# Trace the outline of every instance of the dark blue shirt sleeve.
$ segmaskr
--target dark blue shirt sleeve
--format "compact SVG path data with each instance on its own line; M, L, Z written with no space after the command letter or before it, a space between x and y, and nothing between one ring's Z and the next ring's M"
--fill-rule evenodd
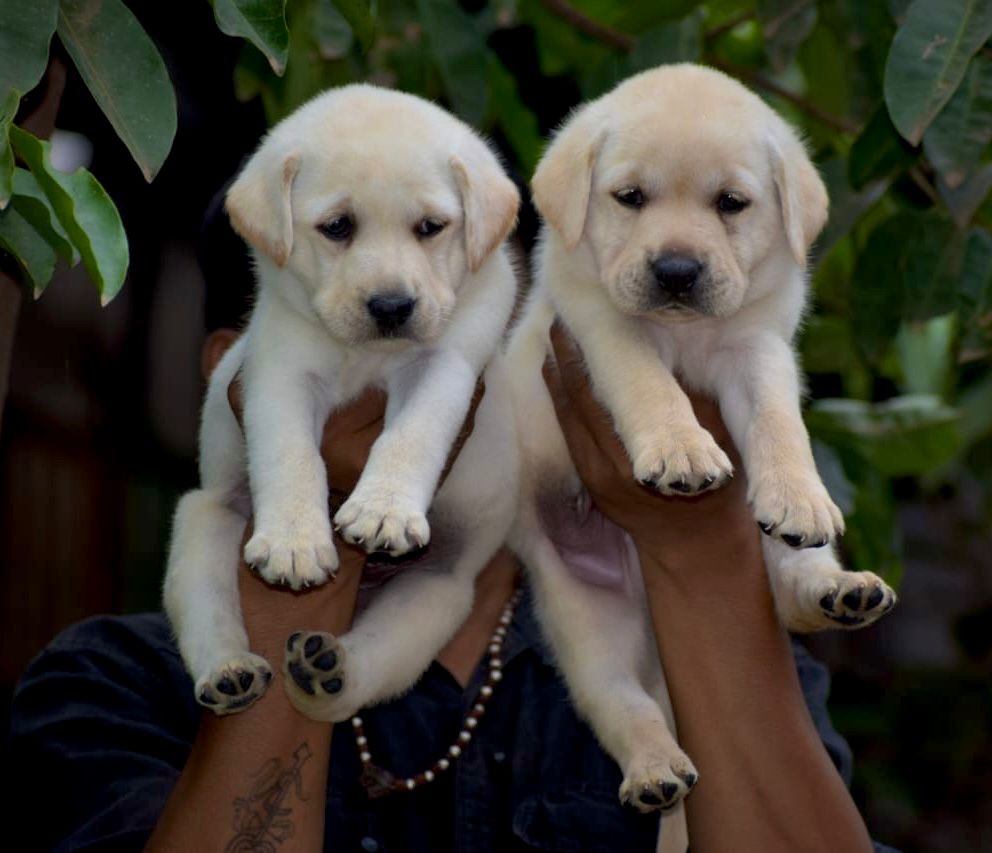
M152 614L127 618L97 618L77 625L60 636L29 667L15 693L5 762L12 788L11 815L19 826L30 827L31 844L17 849L47 851L136 851L143 847L186 760L199 717L185 687L186 678L163 618Z

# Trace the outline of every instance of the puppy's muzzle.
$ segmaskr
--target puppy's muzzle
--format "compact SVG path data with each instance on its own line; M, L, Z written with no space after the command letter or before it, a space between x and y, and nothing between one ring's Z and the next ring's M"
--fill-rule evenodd
M367 301L367 310L374 321L380 334L384 337L397 337L404 334L404 327L412 315L416 306L416 299L402 294L378 294Z
M651 271L657 284L664 295L678 301L686 301L690 298L691 292L696 285L703 270L703 264L694 257L683 254L666 252L655 259L650 263Z

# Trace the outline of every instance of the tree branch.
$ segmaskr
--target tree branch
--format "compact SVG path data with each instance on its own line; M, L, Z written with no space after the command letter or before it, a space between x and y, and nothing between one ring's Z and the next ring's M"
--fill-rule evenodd
M577 9L565 0L543 0L545 6L551 11L571 24L578 30L612 47L625 51L631 50L634 44L634 38L627 34L613 29L596 21Z

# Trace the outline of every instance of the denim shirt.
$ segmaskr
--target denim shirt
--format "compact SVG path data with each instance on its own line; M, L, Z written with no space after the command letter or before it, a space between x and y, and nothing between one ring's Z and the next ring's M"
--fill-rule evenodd
M641 814L617 801L621 772L600 747L588 726L577 718L537 626L530 592L525 592L505 641L503 676L472 739L450 771L425 787L370 800L358 781L361 767L350 725L341 726L333 739L328 783L324 849L330 853L520 853L537 850L561 853L654 853L659 816ZM64 632L29 666L14 696L5 774L12 781L12 813L37 843L19 844L18 851L141 851L188 756L201 713L163 614L92 618ZM376 762L400 777L413 776L431 765L453 741L486 673L480 665L466 691L436 662L405 697L363 712L364 729ZM851 751L829 723L826 707L829 674L796 643L795 658L806 701L827 751L846 782L851 774Z

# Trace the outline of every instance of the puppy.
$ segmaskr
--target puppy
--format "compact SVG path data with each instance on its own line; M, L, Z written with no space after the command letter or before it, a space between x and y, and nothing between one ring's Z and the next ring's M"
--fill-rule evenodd
M514 514L516 453L507 387L496 367L486 373L486 390L471 434L437 496L433 495L451 448L466 416L477 379L500 344L515 299L515 276L504 240L515 222L520 196L491 151L466 125L423 99L367 85L353 85L323 93L283 121L265 138L229 191L226 204L232 223L253 249L258 284L257 301L244 335L223 358L210 380L200 434L201 487L183 497L177 507L163 599L199 702L220 715L241 710L260 698L271 678L270 663L250 651L240 612L236 575L238 550L249 511L254 513L254 532L244 548L244 560L268 582L298 590L332 579L339 563L332 540L326 475L318 444L327 415L373 385L388 393L384 430L373 446L359 483L333 519L345 540L397 556L435 542L427 554L388 583L342 638L320 633L293 635L286 655L287 689L297 708L316 719L340 721L365 706L401 693L417 679L471 610L475 575L504 541ZM228 405L227 387L240 371L244 398L244 437Z
M535 290L508 351L522 450L522 501L512 542L533 574L541 618L577 705L626 774L619 795L643 811L674 808L698 778L690 760L677 746L668 724L667 694L646 615L637 561L627 539L567 567L557 546L583 522L582 492L541 376L550 323L558 314L583 351L594 393L610 413L638 480L667 495L691 495L717 488L733 473L727 456L695 419L689 400L675 379L715 397L746 468L749 501L764 532L764 552L780 616L792 631L867 625L893 606L895 595L875 574L843 572L829 543L843 531L843 520L818 475L800 411L801 387L793 341L807 301L806 264L808 249L827 219L827 192L796 134L763 102L731 78L701 66L673 65L642 73L574 113L561 128L539 165L533 180L534 200L545 221L535 266Z

